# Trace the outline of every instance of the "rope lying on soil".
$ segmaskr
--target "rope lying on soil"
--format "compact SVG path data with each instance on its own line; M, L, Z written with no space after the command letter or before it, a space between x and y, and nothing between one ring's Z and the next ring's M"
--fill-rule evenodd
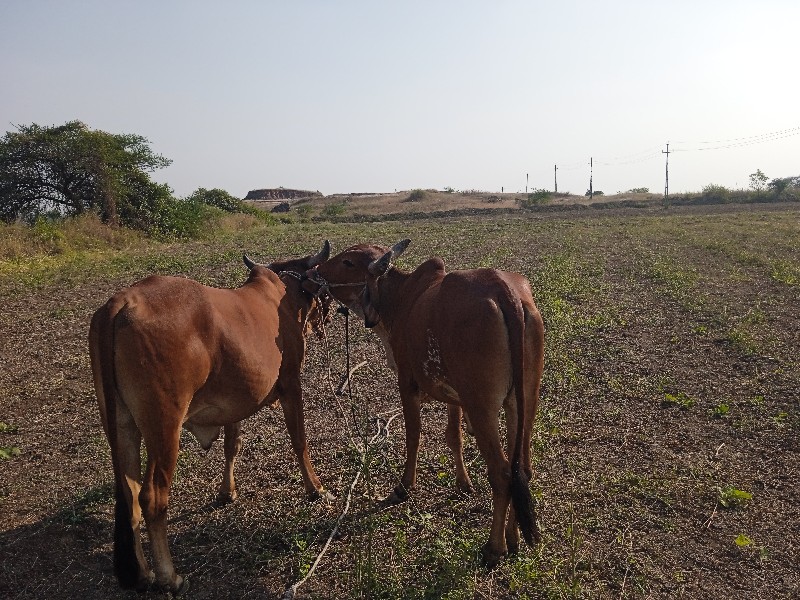
M312 576L318 565L328 549L350 507L353 492L361 477L363 470L359 468L350 486L343 511L338 518L336 523L323 547L312 564L307 574L300 580L288 588L282 596L282 600L292 600L300 587ZM374 444L379 437L387 438L389 433L389 426L392 420L399 416L399 411L385 421L382 419L376 419L378 430L375 434L369 441L368 448L364 448L360 454L361 466L365 463L367 449Z
M359 446L353 436L353 430L360 434L355 413L355 404L351 386L352 374L367 362L363 362L350 370L350 356L348 322L348 314L345 312L345 332L346 368L338 388L334 390L331 380L330 365L331 361L330 352L327 342L327 336L323 326L323 337L328 358L328 380L332 393L339 407L345 422L347 422L347 416L344 408L339 401L339 397L343 395L343 390L346 383L351 404L352 428L349 434L351 442L359 455L359 463L357 472L349 488L345 505L324 545L305 576L285 590L281 600L293 600L297 591L313 574L337 533L342 522L349 510L354 490L365 469L367 452L372 449L377 449L376 440L381 439L380 445L384 445L389 434L389 426L393 420L401 414L401 409L394 410L389 417L385 419L379 416L370 417L377 424L377 431L363 446Z

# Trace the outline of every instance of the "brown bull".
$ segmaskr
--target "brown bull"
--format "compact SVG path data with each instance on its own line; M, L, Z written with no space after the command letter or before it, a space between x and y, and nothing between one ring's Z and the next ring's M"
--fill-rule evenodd
M306 492L313 498L325 492L311 464L305 435L300 373L305 351L305 334L316 319L324 318L326 308L301 288L298 275L328 258L331 248L326 241L318 255L260 266L244 257L250 272L247 282L237 289L216 289L185 278L151 276L117 293L93 315L89 336L92 368L102 421L111 449L115 486L114 567L121 586L143 589L153 583L176 594L185 591L186 580L174 571L166 534L166 516L169 494L178 454L181 426L190 431L207 450L224 427L225 471L218 498L224 502L235 499L234 460L242 446L239 422L266 405L280 400L294 451L298 458ZM140 525L142 514L147 524L153 558L154 574L149 570L140 539ZM140 444L143 439L148 454L143 480L140 465Z
M394 268L391 262L404 251L410 240L405 240L390 248L364 244L351 247L307 273L307 277L364 316L366 327L376 327L387 346L389 361L395 363L406 429L406 461L401 483L390 498L403 499L414 486L420 433L420 400L426 395L450 405L447 440L455 455L459 484L469 483L461 458L460 408L465 412L488 468L488 475L493 494L493 517L489 540L484 549L484 559L492 566L509 550L516 551L519 546L518 524L527 543L533 545L540 538L528 482L531 476L530 440L538 403L544 352L544 326L527 281L522 275L493 269L481 269L446 272L441 258L430 259L409 274ZM499 411L506 407L508 458L504 452L499 433ZM314 283L303 284L309 289L315 289Z

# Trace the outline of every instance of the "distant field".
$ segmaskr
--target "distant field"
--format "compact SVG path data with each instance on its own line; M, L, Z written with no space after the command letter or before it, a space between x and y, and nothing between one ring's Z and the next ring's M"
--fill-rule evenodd
M433 254L442 256L450 269L492 265L528 275L547 327L544 394L534 439L535 475L532 485L542 518L543 542L487 572L477 559L491 520L488 480L474 441L467 436L465 454L477 495L457 495L452 460L443 439L445 411L441 405L424 406L418 489L404 505L383 508L378 502L397 483L404 454L403 419L393 420L385 446L375 447L338 536L296 598L789 598L800 590L800 214L798 204L529 215L348 224L311 223L273 226L208 241L0 262L0 423L0 474L0 597L105 599L119 596L111 565L112 503L110 459L95 404L86 345L89 317L114 291L152 273L185 275L219 287L243 283L242 250L261 261L315 251L326 237L337 251L362 240L389 245L406 236L413 240L399 265L409 270ZM353 429L351 416L390 415L399 407L398 393L376 337L351 321L352 363L369 361L354 377L354 404L331 393L344 366L343 319L337 316L324 343L312 338L303 378L313 464L327 488L338 496L334 503L306 502L280 410L266 409L244 423L245 447L237 468L240 500L220 510L210 507L222 475L223 455L220 441L207 454L185 434L170 509L169 538L177 568L191 578L190 598L278 597L306 573L340 515L359 464L350 440L367 434Z

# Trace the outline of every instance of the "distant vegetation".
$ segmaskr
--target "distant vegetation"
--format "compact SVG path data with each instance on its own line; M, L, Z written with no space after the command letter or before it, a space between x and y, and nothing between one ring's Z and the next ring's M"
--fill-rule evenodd
M520 206L527 209L543 205L549 203L552 198L552 194L549 190L541 189L535 189L530 193L528 194L526 198L519 201Z
M133 134L114 134L92 129L80 121L72 121L63 125L48 127L35 124L18 127L0 139L0 221L11 224L18 222L32 225L45 220L53 221L89 214L96 215L101 222L114 226L121 225L160 238L189 238L201 236L204 231L215 228L224 213L244 213L256 217L261 213L222 190L199 189L186 199L175 198L169 186L152 181L149 174L170 164L170 160L152 151L146 138Z
M420 189L413 189L409 194L405 201L408 202L415 202L420 201L424 199L426 194L424 190Z
M63 252L74 245L80 248L88 230L97 230L100 239L125 237L108 233L99 234L102 225L141 232L144 236L163 240L190 239L210 236L221 230L246 227L258 222L367 221L426 218L518 210L507 206L487 208L463 207L457 198L447 200L448 207L441 211L437 194L479 196L487 204L499 204L510 197L472 189L457 192L451 187L438 190L413 189L400 201L419 204L417 210L399 209L371 214L357 214L348 200L315 204L307 197L292 204L287 214L277 217L235 197L223 189L199 188L185 198L176 198L169 186L151 181L150 174L172 162L151 150L148 140L136 134L114 134L91 129L79 120L58 126L23 125L0 138L0 231L7 242L0 250L0 256L14 255L23 238L34 247L45 246L48 252ZM706 204L800 201L800 176L770 179L758 168L749 178L749 190L732 190L718 184L708 184L701 192L673 194L663 200L663 206ZM521 209L536 211L586 209L586 204L568 193L535 188L523 197L511 195ZM658 196L644 199L609 198L591 204L592 209L617 208L646 208L659 204ZM627 190L627 194L648 194L649 187L638 187ZM439 206L433 210L430 200L436 200ZM604 196L603 192L597 189L592 196ZM26 226L33 228L26 234L21 233Z

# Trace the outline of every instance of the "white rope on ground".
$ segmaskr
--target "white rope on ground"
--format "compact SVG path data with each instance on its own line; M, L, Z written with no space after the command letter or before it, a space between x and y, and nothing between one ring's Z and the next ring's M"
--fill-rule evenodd
M345 516L349 510L354 489L358 482L363 470L359 468L354 479L350 486L344 508L337 521L326 542L307 573L303 578L288 588L282 596L282 600L293 600L297 591L313 574L336 534ZM368 447L372 445L379 436L383 433L384 438L388 437L390 422L400 414L398 410L397 414L392 415L382 427L379 419L378 424L378 430L369 442ZM361 467L365 463L367 447L360 453Z

